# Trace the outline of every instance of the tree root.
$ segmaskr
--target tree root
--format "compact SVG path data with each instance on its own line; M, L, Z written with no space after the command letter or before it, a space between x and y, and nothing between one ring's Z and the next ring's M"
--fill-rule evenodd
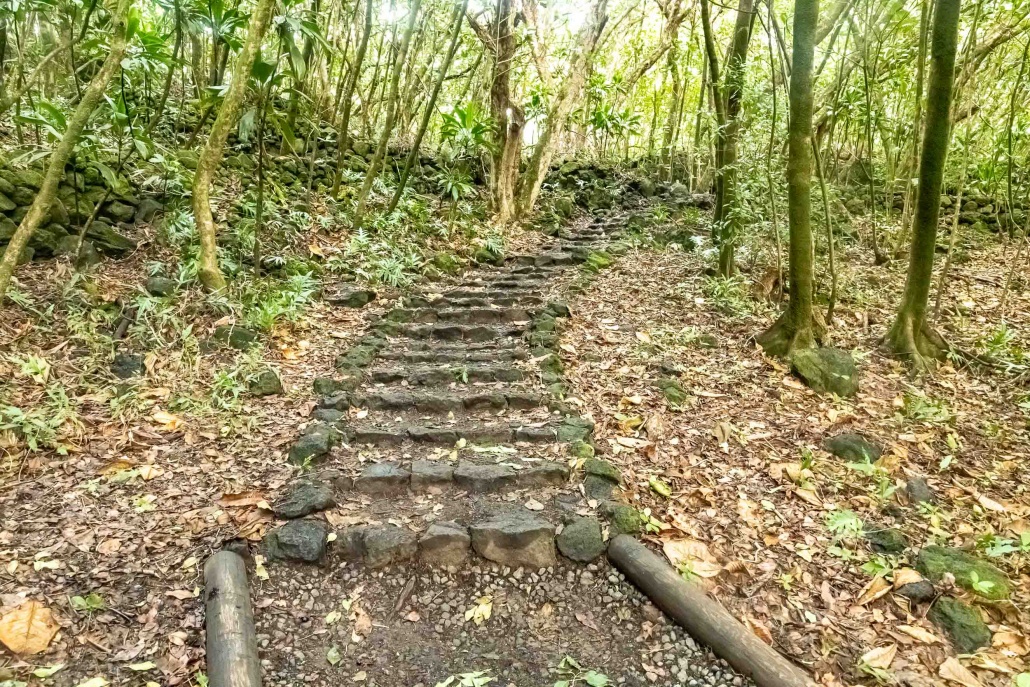
M949 353L955 350L943 337L924 320L917 323L911 315L901 313L897 318L894 324L885 336L884 345L893 355L910 363L914 370L918 372L930 371L936 367L936 363L947 359Z
M793 350L805 348L812 348L823 343L825 336L825 326L816 314L809 321L801 324L795 322L796 318L788 308L770 328L756 337L757 342L761 345L765 353L770 356L787 357Z

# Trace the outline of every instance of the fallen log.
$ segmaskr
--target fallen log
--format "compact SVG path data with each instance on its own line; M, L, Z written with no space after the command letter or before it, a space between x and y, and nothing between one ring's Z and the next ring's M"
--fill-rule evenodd
M718 602L708 597L704 591L684 580L667 562L630 535L618 535L610 542L607 555L610 561L659 608L696 639L710 647L716 655L725 660L741 674L754 680L758 687L808 687L813 684L806 674L761 640L738 621Z
M244 560L233 551L223 550L211 556L204 566L206 630L207 673L210 687L261 687L261 672L251 604Z

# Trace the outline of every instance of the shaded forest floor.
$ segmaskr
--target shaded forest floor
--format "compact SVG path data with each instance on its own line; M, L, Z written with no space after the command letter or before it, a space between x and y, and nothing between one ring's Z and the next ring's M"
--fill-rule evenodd
M898 678L912 685L932 684L951 650L925 611L875 583L911 563L912 550L932 541L974 548L1004 570L1013 582L1012 602L981 604L989 613L995 646L966 661L984 684L1007 685L1026 666L1025 563L1027 439L1022 351L1030 294L1021 274L1012 288L1005 319L998 310L1005 263L997 237L979 235L955 270L940 327L957 344L1013 364L1009 370L945 366L931 377L912 383L904 367L876 350L903 281L904 262L872 268L867 250L854 247L840 257L843 301L832 331L835 344L857 353L863 388L851 401L816 396L759 351L751 338L773 321L777 307L752 291L760 269L729 282L705 277L707 254L645 241L600 274L587 293L570 303L574 313L561 338L573 407L597 421L595 440L604 454L624 471L628 496L668 529L650 536L655 543L687 537L693 542L682 568L782 651L830 682ZM65 664L47 683L72 686L97 675L117 684L197 684L203 665L201 567L210 550L237 536L257 542L273 521L267 502L298 471L283 460L297 427L314 409L313 379L332 370L332 360L403 292L386 287L371 305L355 310L329 306L303 285L270 284L261 291L298 299L288 318L274 318L259 346L244 352L207 346L213 330L242 316L241 307L217 307L193 291L138 299L150 262L169 258L152 252L103 266L88 279L73 277L66 262L45 262L24 270L19 298L1 322L3 404L34 412L3 420L39 441L41 451L27 451L23 439L8 429L0 445L0 613L30 598L47 601L62 628L48 650L27 663L2 653L0 680L24 680L32 669ZM125 346L142 357L143 373L125 382L110 373L111 332L129 295L144 305ZM859 432L883 444L884 456L873 469L859 470L821 449L822 439L843 431ZM909 545L896 555L875 554L861 526L900 531ZM278 371L285 393L256 398L249 386L268 367ZM908 500L906 484L924 476L937 500L920 508ZM540 236L518 231L507 238L510 252L531 248ZM674 376L686 395L670 403L656 382ZM667 498L648 485L653 477L672 488ZM689 214L680 227L697 228L702 219ZM832 514L852 512L860 524ZM561 632L586 632L581 622ZM898 649L883 669L883 653Z
M954 266L939 328L956 346L1013 366L1007 370L944 366L931 376L914 382L900 362L884 356L877 346L891 319L907 262L873 268L868 249L853 245L839 260L846 301L838 305L832 344L854 352L862 372L861 391L850 401L816 395L791 375L784 363L765 357L752 338L775 320L776 308L753 295L763 275L730 281L703 276L711 261L698 251L640 249L623 257L573 307L574 317L561 342L574 397L571 402L596 420L595 440L628 475L628 496L669 528L652 538L657 543L685 538L693 544L682 553L684 573L710 589L758 634L819 675L834 674L847 681L897 679L906 685L940 684L940 668L950 654L943 632L925 619L928 605L909 602L882 581L915 564L914 550L931 543L960 546L985 557L1011 575L1013 594L1010 601L981 603L989 613L994 645L965 661L985 684L1007 685L1026 668L1027 522L1030 506L1025 467L1030 454L1027 429L1024 345L1029 298L1024 277L1016 275L1004 318L999 303L1007 268L997 236L973 236L964 263ZM845 432L858 433L883 446L883 457L872 466L857 465L823 450L823 439ZM862 532L901 534L900 551L879 553ZM924 478L933 493L933 503L916 504L905 488L910 480ZM685 394L669 399L661 387L674 377ZM667 499L648 484L653 477L672 487Z

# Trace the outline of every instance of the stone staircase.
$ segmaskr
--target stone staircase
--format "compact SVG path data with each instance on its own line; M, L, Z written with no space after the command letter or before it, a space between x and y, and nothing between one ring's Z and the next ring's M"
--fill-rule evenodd
M290 450L290 460L308 468L274 505L279 518L289 522L267 535L264 548L269 558L322 562L335 559L358 562L374 568L419 561L424 565L458 568L474 554L512 568L542 568L556 565L558 552L579 563L592 561L604 552L607 533L636 532L642 523L635 509L611 500L621 478L614 466L593 456L592 422L575 414L563 402L556 329L569 310L552 296L569 271L608 261L604 250L614 250L619 222L598 221L568 230L541 254L515 256L436 290L408 297L336 361L339 378L318 380L315 390L323 395L313 419Z

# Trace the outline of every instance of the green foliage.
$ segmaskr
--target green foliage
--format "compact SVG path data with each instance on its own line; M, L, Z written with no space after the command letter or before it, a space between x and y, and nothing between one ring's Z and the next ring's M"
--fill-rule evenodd
M741 276L723 277L706 277L702 285L702 292L716 310L731 317L738 317L750 314L753 310L753 304L748 294L745 280Z
M583 668L573 657L565 655L556 669L561 679L555 682L553 687L574 687L578 686L595 687L606 687L611 683L606 674Z
M450 146L453 157L463 157L476 156L484 152L493 152L495 148L493 137L496 127L478 103L473 102L463 106L455 106L451 112L441 114L442 123L440 129L441 140Z

